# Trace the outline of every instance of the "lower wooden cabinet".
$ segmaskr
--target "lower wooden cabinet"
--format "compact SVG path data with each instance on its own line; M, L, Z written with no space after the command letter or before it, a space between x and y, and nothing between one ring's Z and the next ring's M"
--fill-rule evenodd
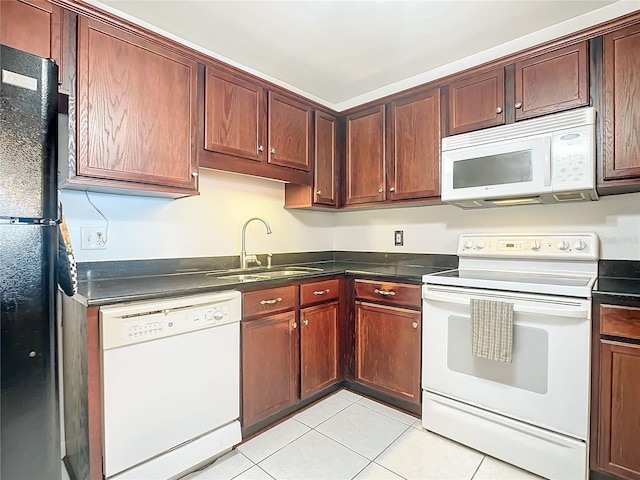
M356 322L356 370L355 381L374 388L393 396L415 403L420 403L420 357L421 313L403 308L373 304L358 301L355 308Z
M337 382L338 374L338 301L305 308L300 311L300 345L301 377L300 394L303 399Z
M600 358L594 368L598 368L597 375L597 390L592 403L596 405L596 420L591 428L598 428L591 436L597 443L590 446L595 454L595 466L592 458L592 467L627 480L640 480L640 444L638 440L640 433L640 346L640 306L626 306L600 305L598 311L600 336L598 353Z
M295 311L291 311L250 321L243 321L241 325L242 347L242 426L250 425L296 402L298 386L298 368L297 349L298 337Z

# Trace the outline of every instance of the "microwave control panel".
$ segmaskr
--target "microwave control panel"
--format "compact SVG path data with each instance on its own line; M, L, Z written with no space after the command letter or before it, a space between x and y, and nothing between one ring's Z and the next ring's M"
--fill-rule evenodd
M572 188L579 189L592 188L594 183L595 169L595 125L588 125L554 132L552 140L552 159L551 172L554 189L561 186L563 190Z

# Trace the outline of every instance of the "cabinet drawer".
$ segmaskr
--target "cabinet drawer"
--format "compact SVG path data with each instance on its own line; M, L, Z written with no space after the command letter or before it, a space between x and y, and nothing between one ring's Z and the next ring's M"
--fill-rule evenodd
M277 288L272 288L244 293L242 299L243 318L252 316L265 314L294 308L296 301L297 285L291 285Z
M310 283L304 284L300 286L300 302L302 306L322 301L326 301L338 298L339 290L339 282L338 278Z
M637 339L640 339L640 308L622 306L602 305L600 307L601 334L608 335L612 335Z
M356 298L379 302L381 301L396 305L402 305L416 308L420 308L421 304L421 286L395 283L393 282L366 280L355 280L355 286Z

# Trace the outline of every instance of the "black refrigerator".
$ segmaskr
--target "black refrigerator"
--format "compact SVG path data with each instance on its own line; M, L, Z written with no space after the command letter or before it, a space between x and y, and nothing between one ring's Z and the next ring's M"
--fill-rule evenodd
M52 60L38 57L1 45L0 52L1 81L0 88L0 388L0 479L39 480L59 479L61 475L60 436L58 396L55 299L56 285L54 275L57 250L57 67Z

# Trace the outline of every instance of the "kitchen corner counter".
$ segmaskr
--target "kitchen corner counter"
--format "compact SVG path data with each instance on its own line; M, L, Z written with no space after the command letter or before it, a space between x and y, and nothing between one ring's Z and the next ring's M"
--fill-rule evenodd
M640 261L606 260L602 260L599 266L599 276L592 293L594 299L601 302L634 301L640 301Z
M357 253L351 256L343 252L331 253L334 259L274 265L274 270L289 267L310 267L316 270L279 278L263 279L248 282L235 279L221 278L232 273L239 273L237 269L211 269L211 262L207 262L208 269L198 269L194 266L188 272L180 271L169 273L151 272L149 275L134 267L135 275L126 276L121 262L113 262L114 276L103 273L109 266L107 261L100 267L104 270L97 275L86 271L81 273L78 293L75 299L88 306L100 306L120 303L197 294L225 290L258 288L344 274L362 277L385 278L406 283L420 284L423 275L457 267L457 257L446 255L373 254ZM301 260L293 254L285 254L289 257L282 260ZM248 274L259 271L249 269Z

